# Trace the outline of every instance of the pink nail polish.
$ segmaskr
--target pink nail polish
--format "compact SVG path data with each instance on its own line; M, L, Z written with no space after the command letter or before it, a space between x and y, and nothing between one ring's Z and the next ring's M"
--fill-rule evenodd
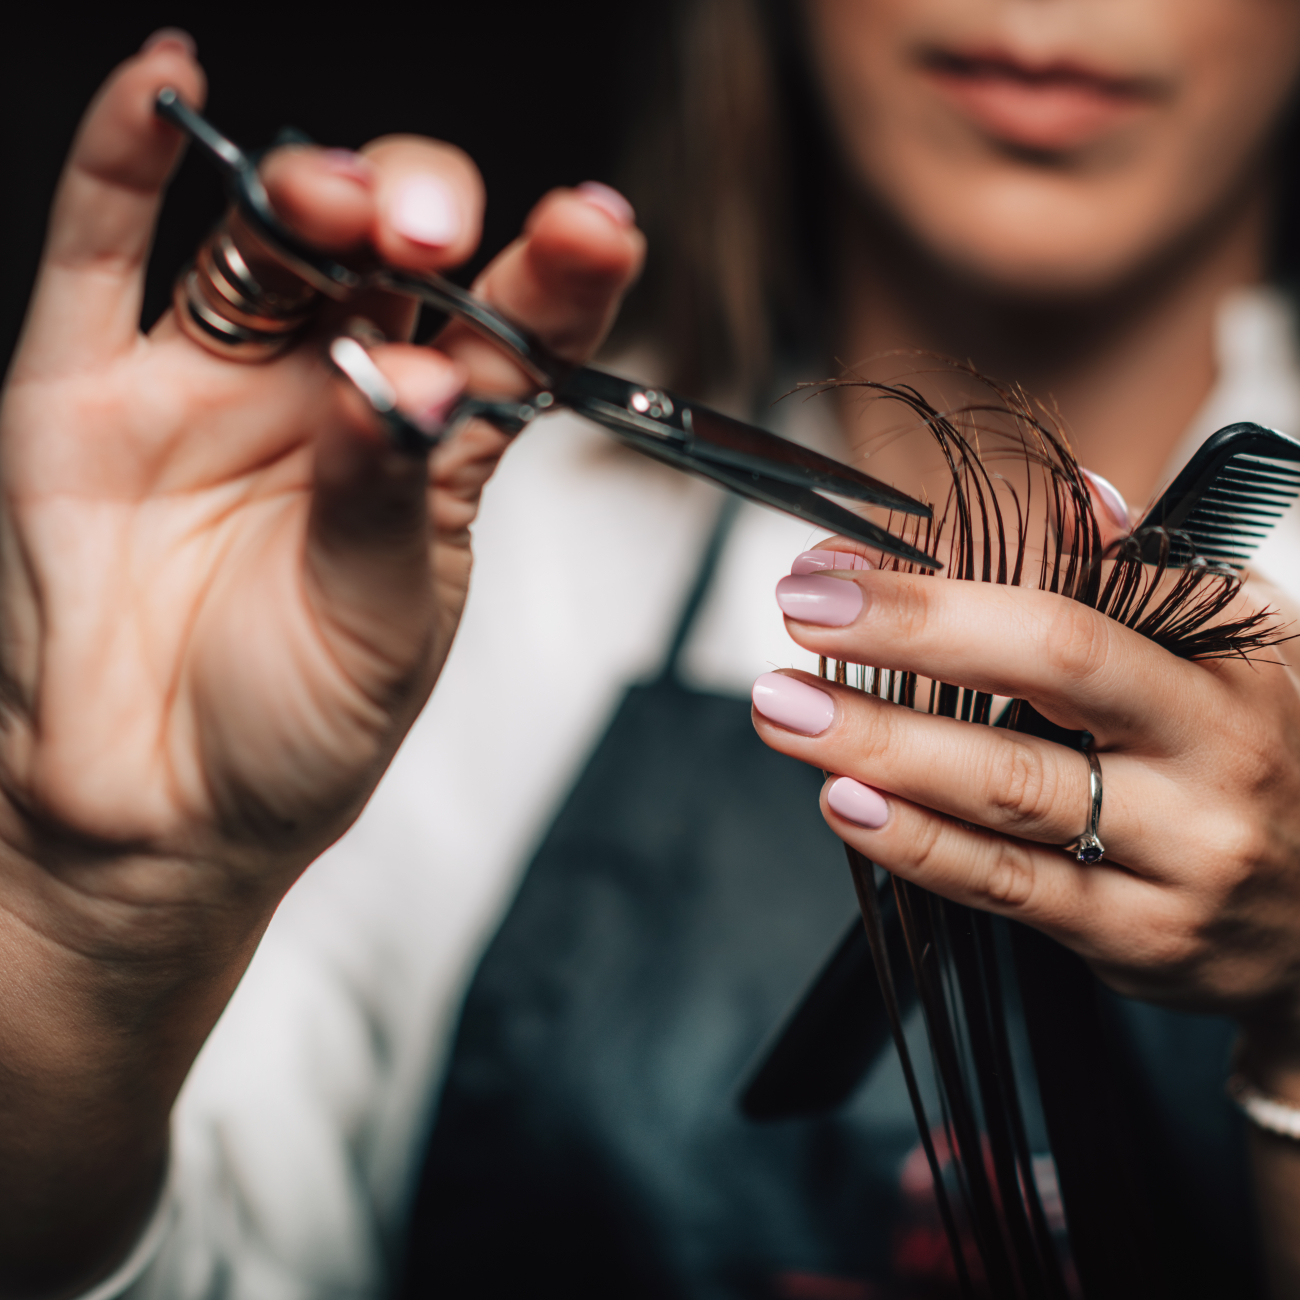
M428 247L444 247L452 243L460 236L463 226L456 198L449 186L440 179L425 175L410 176L400 184L389 206L388 216L393 229L411 242Z
M355 182L367 188L373 184L375 173L373 165L363 156L350 150L340 149L328 149L321 154L321 160L325 167L333 174Z
M443 433L452 410L463 394L468 377L461 366L455 365L448 368L408 376L405 387L405 399L401 406L407 417L423 432L430 435Z
M756 679L752 688L752 700L756 710L766 718L802 735L813 736L825 731L834 719L834 701L830 695L795 678L774 672L764 674Z
M1113 522L1118 526L1126 529L1130 527L1130 516L1128 507L1122 495L1114 485L1100 475L1081 467L1080 471L1092 486Z
M852 623L862 611L863 595L857 584L849 580L816 574L783 577L778 583L776 589L776 601L784 613L793 619L815 625L841 627Z
M879 829L888 821L889 809L886 800L874 789L848 777L840 777L831 785L827 795L827 802L831 809L841 817L867 829Z
M629 201L619 192L611 187L595 181L586 181L576 187L578 193L589 203L603 211L622 227L632 227L635 223L635 212Z
M872 563L863 556L855 552L814 549L802 553L795 558L791 568L791 575L800 576L827 570L864 570L873 568Z
M176 27L164 27L155 31L147 37L140 48L140 53L144 54L163 46L168 46L178 48L192 58L197 56L197 45L192 35L183 29Z
M447 419L462 393L459 385L456 390L441 399L426 403L410 413L410 419L423 433L432 436L442 433L447 423Z

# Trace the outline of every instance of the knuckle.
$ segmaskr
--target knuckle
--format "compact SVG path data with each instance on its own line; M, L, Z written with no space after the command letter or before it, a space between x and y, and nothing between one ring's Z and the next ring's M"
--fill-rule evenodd
M935 870L946 825L940 818L927 818L919 828L916 840L911 853L913 867L918 881L922 882Z
M989 803L1002 822L1011 822L1024 829L1037 828L1046 822L1055 803L1058 785L1054 765L1048 765L1039 749L1020 743L1012 742L997 750L991 760L987 781Z
M1009 841L995 842L993 858L980 890L989 904L1001 909L1023 909L1029 902L1033 893L1035 875L1030 851L1023 846Z
M1160 972L1167 977L1193 969L1200 963L1207 946L1203 928L1196 918L1187 915L1183 909L1170 909L1167 915L1150 917L1140 941L1142 964L1152 971Z
M1110 638L1105 619L1089 608L1074 601L1063 598L1048 626L1045 650L1049 666L1055 676L1071 682L1082 682L1096 675L1105 663L1110 646Z
M923 581L912 580L896 584L884 589L874 598L880 600L888 591L888 600L895 632L904 642L918 638L926 631L931 612L930 598L931 594Z
M1268 797L1275 791L1285 789L1293 779L1294 758L1284 737L1256 733L1232 737L1232 760L1234 784L1250 798Z
M1233 814L1223 819L1216 835L1218 874L1233 883L1248 881L1253 876L1256 866L1272 857L1275 849L1269 826L1261 819L1253 818L1234 810Z
M855 755L869 771L887 771L896 754L898 734L893 711L897 706L877 701L872 701L878 707L871 707L855 726L853 740Z

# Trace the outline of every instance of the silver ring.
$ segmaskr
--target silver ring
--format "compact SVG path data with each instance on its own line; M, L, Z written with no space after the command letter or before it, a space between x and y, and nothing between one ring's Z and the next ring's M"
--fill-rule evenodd
M1090 772L1090 811L1086 830L1072 842L1064 847L1080 864L1094 865L1103 861L1105 849L1098 835L1103 790L1101 769L1092 734L1085 731L1082 735L1084 753L1088 759Z

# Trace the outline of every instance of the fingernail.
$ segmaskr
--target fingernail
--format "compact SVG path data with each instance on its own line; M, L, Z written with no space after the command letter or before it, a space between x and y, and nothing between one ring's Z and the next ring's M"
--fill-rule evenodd
M197 56L197 45L192 35L183 29L175 27L164 27L155 31L145 40L140 48L141 55L162 46L172 46L180 49L192 58Z
M462 222L456 199L449 186L439 179L424 174L408 178L399 186L389 208L389 219L393 229L411 242L429 247L443 247L454 242L461 234Z
M801 576L825 570L862 570L874 568L873 564L863 556L855 552L814 549L802 553L796 557L791 567L791 575Z
M632 227L635 223L635 212L629 201L619 192L611 187L596 181L586 181L577 186L577 191L585 200L603 211L622 227Z
M442 433L446 427L449 415L459 399L460 393L459 389L442 400L422 406L410 413L411 422L424 433L430 436L435 436Z
M827 803L835 813L847 820L868 829L879 829L887 822L889 809L886 800L874 789L848 777L840 777L831 785L827 795Z
M797 679L778 673L766 673L756 679L752 688L752 701L758 712L773 722L805 736L818 735L830 725L834 717L834 701L830 695Z
M815 574L783 577L778 583L776 589L777 603L785 614L796 620L817 625L840 627L853 622L861 612L863 601L862 591L856 583L848 580Z
M335 175L351 180L368 188L372 185L375 173L373 165L363 156L347 149L328 149L321 154L321 160L326 169Z
M457 366L446 373L432 377L426 391L420 394L410 405L406 412L410 420L423 432L431 436L439 434L445 429L449 415L463 393L467 378L461 367Z
M1126 528L1130 527L1130 517L1127 503L1117 488L1106 479L1092 471L1081 467L1081 472L1093 487L1112 520L1120 527Z

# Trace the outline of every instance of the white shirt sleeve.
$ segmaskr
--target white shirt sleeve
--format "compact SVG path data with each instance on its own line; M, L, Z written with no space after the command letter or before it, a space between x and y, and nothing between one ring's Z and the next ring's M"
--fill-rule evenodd
M173 1229L177 1212L177 1205L172 1182L173 1163L169 1161L168 1172L154 1207L130 1253L110 1275L77 1296L75 1300L118 1300L139 1293L132 1289L151 1269Z

